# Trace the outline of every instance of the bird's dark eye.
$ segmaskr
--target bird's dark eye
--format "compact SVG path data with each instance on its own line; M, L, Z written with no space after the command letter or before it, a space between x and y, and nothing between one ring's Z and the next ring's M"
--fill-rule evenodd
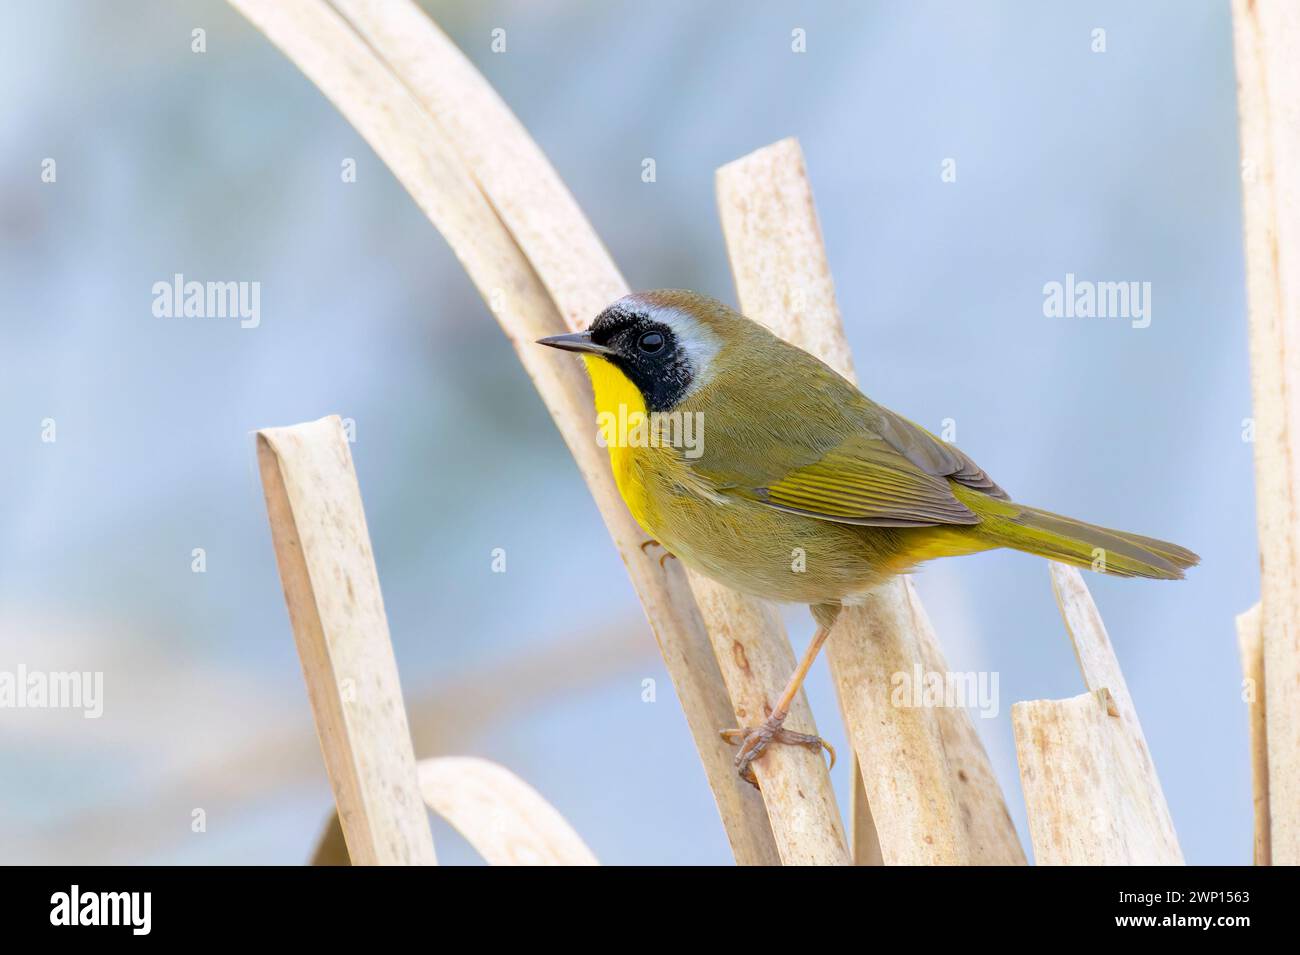
M638 340L638 347L643 353L652 354L659 352L663 348L665 341L664 337L660 332L652 331L647 331L640 336Z

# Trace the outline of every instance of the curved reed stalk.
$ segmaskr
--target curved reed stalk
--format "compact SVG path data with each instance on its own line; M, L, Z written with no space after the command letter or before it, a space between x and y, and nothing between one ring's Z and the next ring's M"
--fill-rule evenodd
M533 866L597 866L596 857L566 820L535 790L505 767L487 760L470 757L438 757L421 761L417 767L420 791L428 808L449 822L490 865ZM337 811L331 816L313 854L313 866L343 866L352 864Z
M417 767L422 795L429 808L445 819L492 865L598 865L596 857L569 824L538 792L506 768L487 760L470 757L440 757L421 761Z
M598 237L543 154L512 113L452 42L413 3L336 0L336 5L441 127L572 328L584 327L601 309L629 290ZM759 723L778 697L795 661L778 614L762 602L731 592L687 570L686 574L717 661L711 672L720 672L736 715L712 727L712 733L735 722ZM825 763L813 752L793 747L775 747L755 767L779 859L786 864L847 864L849 859L841 821ZM638 531L619 546L625 559L657 577L680 579L681 569L674 560L662 567L639 548L645 537ZM791 709L790 728L815 732L811 711L801 693ZM713 750L717 739L703 740L697 732L697 745ZM546 356L545 361L573 363L565 356ZM714 786L734 787L734 780L714 780ZM677 590L679 602L691 599Z
M452 141L466 141L455 127L445 130L410 90L324 0L231 0L331 101L368 142L443 235L494 312L571 451L627 567L656 636L693 735L737 861L746 864L769 864L780 861L760 797L733 772L732 751L716 732L734 719L708 638L682 569L673 561L664 568L639 548L646 538L619 499L605 453L594 441L590 392L584 371L573 361L557 361L553 353L533 345L534 339L566 330L577 321L571 306L566 324L536 272L467 168ZM608 292L576 276L573 281L592 301ZM404 8L403 3L373 8L386 16ZM481 98L496 98L479 78ZM448 77L455 78L455 63L443 62ZM537 175L549 167L537 152ZM470 95L470 88L459 88L458 97Z

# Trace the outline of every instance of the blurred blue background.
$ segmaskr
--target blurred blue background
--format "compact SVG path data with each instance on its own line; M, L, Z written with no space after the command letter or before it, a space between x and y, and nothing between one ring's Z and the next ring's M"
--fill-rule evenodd
M0 844L5 862L303 862L331 806L271 549L250 432L336 413L356 419L355 457L419 755L470 753L501 761L542 791L607 863L725 863L731 858L683 718L621 564L567 453L501 332L445 244L365 144L293 66L223 2L52 2L10 6L0 48L0 300L4 373L0 378L0 666L105 671L105 715L95 722L70 712L0 710ZM953 418L957 442L1021 500L1191 546L1205 561L1180 585L1088 577L1126 674L1189 862L1248 863L1252 833L1246 722L1232 618L1258 599L1251 446L1241 436L1249 405L1233 67L1228 9L1224 3L526 3L424 4L498 89L555 164L635 288L690 287L735 301L712 193L714 167L787 135L802 140L860 378L871 396L936 431ZM1015 700L1074 696L1084 690L1040 559L1000 552L932 565L917 580L953 668L1000 673L1000 714L976 721L1028 844L1008 711ZM179 272L193 279L261 282L261 327L153 317L151 286ZM1081 279L1152 282L1152 324L1043 317L1043 283ZM809 687L829 739L844 742L824 662ZM434 829L443 861L476 861L472 851L441 823ZM812 621L796 608L789 623L801 647ZM508 573L490 572L494 547L507 550ZM207 53L190 52L193 28L207 29ZM507 30L508 52L489 51L494 27ZM806 30L807 53L791 53L791 29ZM658 702L641 702L644 678L658 680ZM57 182L40 181L44 158L57 160ZM341 182L340 163L357 160L357 182ZM207 573L190 571L196 547L207 550ZM846 809L848 763L833 772ZM656 159L657 182L641 181L643 158ZM57 421L57 442L40 441L44 418ZM1106 52L1091 52L1093 29L1106 30Z

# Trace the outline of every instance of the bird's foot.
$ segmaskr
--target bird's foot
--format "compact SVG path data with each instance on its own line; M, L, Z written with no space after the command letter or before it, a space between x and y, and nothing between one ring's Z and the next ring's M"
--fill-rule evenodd
M819 753L824 749L830 756L830 768L834 766L836 759L835 749L817 735L797 732L783 728L784 717L769 716L759 727L720 730L722 738L733 745L739 743L740 747L735 758L735 765L740 776L756 788L760 788L751 764L763 754L772 742L803 746Z
M664 552L659 559L659 564L662 569L666 560L671 558L676 559L674 555L658 541L653 539L648 539L639 545L642 552L646 553L648 548L652 546L662 548Z

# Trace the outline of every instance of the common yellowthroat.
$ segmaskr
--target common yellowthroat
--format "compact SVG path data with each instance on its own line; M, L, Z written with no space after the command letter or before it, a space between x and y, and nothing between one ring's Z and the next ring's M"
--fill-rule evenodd
M816 737L783 729L787 711L842 606L859 602L881 583L930 559L1005 547L1118 576L1176 579L1200 559L1187 549L1160 540L1104 528L1014 502L969 456L907 419L873 402L827 365L718 301L688 290L660 290L627 295L604 310L586 331L541 339L539 343L582 354L593 384L595 400L619 492L642 529L688 566L736 590L771 600L809 604L819 629L769 718L760 726L723 733L741 744L736 761L742 776L754 783L751 765L772 740L815 747L825 745Z

